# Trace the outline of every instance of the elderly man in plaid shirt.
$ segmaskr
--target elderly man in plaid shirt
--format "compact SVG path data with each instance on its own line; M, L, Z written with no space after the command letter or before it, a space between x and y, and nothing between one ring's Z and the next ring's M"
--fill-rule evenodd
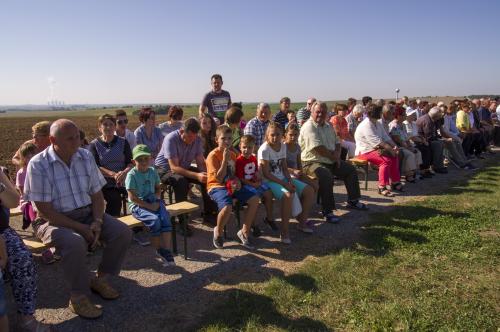
M269 105L266 103L261 103L257 105L256 116L247 123L244 130L244 135L252 135L255 139L255 154L265 139L265 132L270 121L269 119L271 113Z
M91 289L107 300L115 299L120 295L109 283L108 276L118 274L128 246L131 240L131 232L125 224L104 213L105 205L101 189L106 182L98 168L91 153L80 147L80 139L78 127L71 120L61 119L53 123L50 128L50 139L51 145L32 159L29 164L25 184L25 199L34 202L40 218L34 220L33 227L38 237L46 244L52 246L61 254L64 273L71 290L69 306L72 311L85 318L98 318L102 313L102 309L93 304L88 296ZM94 249L100 240L106 244L96 277L91 278L85 259L88 249Z

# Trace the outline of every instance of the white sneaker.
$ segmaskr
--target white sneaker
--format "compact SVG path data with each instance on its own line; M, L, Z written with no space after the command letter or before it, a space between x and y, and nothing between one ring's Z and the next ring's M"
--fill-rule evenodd
M243 234L242 230L239 230L237 233L237 235L240 240L242 245L246 248L250 250L254 250L255 248L250 242L248 238Z

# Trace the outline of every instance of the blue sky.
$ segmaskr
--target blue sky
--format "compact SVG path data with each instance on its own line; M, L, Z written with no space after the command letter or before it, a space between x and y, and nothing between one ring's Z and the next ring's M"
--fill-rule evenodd
M0 8L0 104L45 104L51 93L49 81L53 83L55 97L68 103L146 103L199 102L209 87L211 73L222 73L225 87L236 101L276 101L283 96L289 96L294 101L304 101L309 95L325 100L343 99L352 96L392 97L397 86L402 94L412 96L500 93L500 1L325 1L287 1L281 0L229 1L152 1L148 0L126 1L1 0Z

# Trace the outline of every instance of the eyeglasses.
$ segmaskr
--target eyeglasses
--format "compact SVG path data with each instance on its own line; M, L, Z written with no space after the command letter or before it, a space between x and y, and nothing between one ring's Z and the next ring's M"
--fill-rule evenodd
M124 124L128 124L128 119L123 119L125 120L119 120L118 119L117 124L121 125Z

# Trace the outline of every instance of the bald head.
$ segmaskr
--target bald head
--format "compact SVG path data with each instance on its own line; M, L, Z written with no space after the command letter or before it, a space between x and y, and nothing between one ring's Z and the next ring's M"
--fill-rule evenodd
M62 133L68 130L78 130L78 128L74 122L70 120L66 119L59 119L54 122L50 127L50 136L55 137L60 137Z
M50 130L50 140L56 153L58 154L61 159L69 164L71 158L78 150L81 144L80 135L79 130L75 123L69 120L65 119L61 119L56 121L51 125Z

